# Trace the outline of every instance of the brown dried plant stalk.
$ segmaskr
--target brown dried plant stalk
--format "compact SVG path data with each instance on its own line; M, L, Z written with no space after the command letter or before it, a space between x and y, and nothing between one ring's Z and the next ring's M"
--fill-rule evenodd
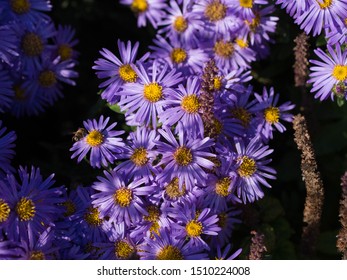
M304 116L299 114L294 117L293 123L294 133L294 139L298 148L301 152L301 164L302 178L305 183L306 189L306 199L303 214L303 220L304 224L303 228L301 246L302 255L309 258L314 255L317 240L320 230L320 223L324 198L324 194L323 183L317 167L314 150L312 145L309 132L308 132L306 120Z
M294 51L295 61L294 66L293 64L294 72L295 86L298 87L304 87L306 83L306 79L308 72L308 65L309 63L307 58L308 56L309 43L308 42L308 37L305 32L303 32L297 36L294 41L295 43Z
M253 236L251 240L252 244L251 242L250 250L248 258L250 260L258 260L263 259L264 255L264 254L267 250L266 246L265 245L265 238L264 234L258 232L254 230L250 232Z
M341 228L338 234L337 239L337 248L340 253L342 253L342 259L346 260L347 258L347 170L344 175L341 178L341 184L342 190L340 202L339 214L341 226Z

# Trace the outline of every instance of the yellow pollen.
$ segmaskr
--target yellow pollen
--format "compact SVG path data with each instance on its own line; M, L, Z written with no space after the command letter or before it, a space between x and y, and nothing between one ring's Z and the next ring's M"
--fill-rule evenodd
M244 156L240 158L237 160L242 162L241 163L237 170L238 174L242 177L248 177L253 175L257 170L257 166L255 160L246 156Z
M316 0L319 5L321 9L325 9L330 7L332 5L333 1L334 0Z
M225 197L229 195L230 193L229 188L231 183L231 179L229 177L225 177L217 181L215 189L216 194L218 194L220 196Z
M217 77L214 77L213 82L213 86L215 90L220 90L222 86L222 81L223 77L219 76L215 76Z
M175 246L171 245L167 245L160 249L156 256L156 260L183 260L183 256L180 250L180 249Z
M178 165L182 166L186 166L190 164L193 160L193 157L191 151L186 147L182 146L182 147L177 148L173 156Z
M129 64L125 64L121 66L120 65L118 72L119 70L119 75L122 80L127 83L131 83L136 82L137 78L137 74L136 73L133 69Z
M104 136L100 131L96 130L92 130L91 133L90 131L86 137L86 142L92 147L100 146L104 141Z
M121 240L116 242L115 243L115 255L120 259L130 259L131 256L134 252L135 251L133 246L130 245L127 241Z
M21 44L22 49L25 55L32 57L37 56L41 54L43 50L43 43L41 37L36 34L32 32L29 32L25 34L22 39Z
M236 107L238 108L234 108L231 112L232 116L237 119L240 120L243 126L246 127L248 126L251 120L251 114L245 109L241 107Z
M244 8L252 8L253 6L253 0L240 0L240 6Z
M39 83L42 87L48 88L53 86L56 84L57 80L54 72L50 70L45 70L41 72L38 79Z
M214 131L216 135L220 135L223 129L223 123L216 118L213 118L213 126L215 130L216 131Z
M32 251L30 254L30 255L29 259L32 260L45 260L45 256L43 252L41 251Z
M212 2L208 4L204 12L205 17L208 18L209 21L214 22L224 19L226 15L227 8L228 7L219 1L221 0L213 0Z
M243 48L247 48L248 46L248 45L247 41L244 40L240 38L239 38L235 40L236 44L240 47Z
M173 24L173 28L179 33L183 33L188 27L188 23L183 16L177 16Z
M347 77L347 65L335 65L332 74L332 76L339 81L345 81Z
M152 224L149 230L151 233L150 237L153 238L155 237L154 233L158 235L159 235L159 231L160 227L159 223L156 221L154 222L152 222Z
M271 107L266 108L264 112L264 116L266 121L269 123L273 124L278 122L279 120L280 115L280 111L278 107L274 107L270 106Z
M33 219L36 213L35 206L34 202L30 199L24 197L20 199L15 208L16 213L17 213L20 220L23 221L28 221Z
M259 13L255 13L255 17L251 20L253 21L249 21L247 20L245 21L248 26L249 26L251 31L254 32L255 32L257 28L260 24L261 20L260 14Z
M18 14L24 14L30 11L31 5L30 1L26 0L10 0L10 4L12 11Z
M143 166L143 165L147 164L148 160L147 156L147 152L145 148L141 147L140 148L136 148L130 158L131 161L137 166Z
M120 206L123 207L128 207L130 204L133 198L132 195L132 190L124 187L117 190L116 191L114 195L114 202Z
M195 113L197 113L200 107L199 101L198 97L194 94L190 94L192 95L188 95L182 98L181 106L186 112L190 114Z
M140 13L145 12L148 8L148 4L146 0L133 0L133 1L130 8L131 8L132 11L136 13Z
M218 214L218 219L219 219L217 224L220 228L224 228L227 224L227 214L225 213L222 213Z
M345 18L344 21L345 26L347 26L347 18Z
M19 85L14 85L13 88L15 95L16 100L24 100L26 96L26 93L24 89Z
M186 192L186 188L184 183L181 190L180 190L178 182L179 182L178 178L177 177L173 179L172 180L165 188L165 190L166 196L167 194L170 199L178 198L184 196Z
M11 210L10 209L9 205L2 199L0 199L0 223L6 221L8 218Z
M161 87L158 83L152 82L154 83L146 84L144 87L144 98L150 102L154 103L158 101L162 98L162 85Z
M187 54L185 50L181 48L174 48L171 53L170 55L172 62L178 64L186 61L187 57Z
M64 61L72 58L73 50L68 44L63 44L61 45L60 45L58 49L58 53L62 61Z
M192 220L188 222L186 226L187 235L190 237L197 237L201 235L203 231L203 228L202 223L195 220Z
M99 217L100 215L100 213L98 209L97 208L89 207L86 211L85 215L84 213L84 218L87 223L92 226L96 226L97 227L101 225L103 221L104 220Z
M66 207L66 213L65 211L64 216L68 217L72 215L76 212L76 207L74 203L72 202L74 201L69 200L62 204Z
M151 205L146 208L146 209L148 213L148 216L144 216L143 218L145 221L154 222L159 221L160 211L158 207L154 205Z
M215 54L219 56L219 57L226 58L230 58L232 55L234 51L234 47L232 43L233 42L225 42L222 40L220 40L216 42L214 46L214 50Z

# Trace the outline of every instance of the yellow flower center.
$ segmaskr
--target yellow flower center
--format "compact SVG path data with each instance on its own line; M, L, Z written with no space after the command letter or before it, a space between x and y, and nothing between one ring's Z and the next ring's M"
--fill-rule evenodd
M154 103L158 101L162 98L162 86L161 86L157 83L153 82L155 83L151 83L144 86L144 98L150 102Z
M265 120L269 123L273 124L278 122L279 120L280 115L280 111L278 107L274 107L270 106L270 107L265 109L264 114Z
M24 14L30 11L31 5L30 1L26 0L10 0L10 4L12 11L18 14Z
M205 17L210 21L213 22L215 22L225 18L227 10L227 6L224 4L219 1L221 0L213 0L212 2L208 4L204 12Z
M187 54L185 50L181 48L174 48L171 53L170 55L172 62L173 62L177 64L184 62L187 58Z
M97 227L101 225L103 221L104 220L100 218L100 213L98 209L97 208L89 207L86 211L85 215L84 213L84 218L87 223L91 226L93 226Z
M64 205L66 209L66 213L65 211L64 216L68 217L72 215L76 212L76 205L72 202L74 201L68 200L62 204Z
M237 171L238 173L241 177L248 177L253 175L257 170L257 166L255 160L246 156L244 156L240 158L239 161L242 161L241 165L239 166Z
M201 235L203 231L203 228L202 223L195 220L192 220L188 222L186 226L187 235L190 237L197 237Z
M178 178L174 178L165 188L165 192L167 196L171 199L182 197L186 192L186 188L184 183L181 190L180 190L178 182L179 182Z
M251 31L254 32L255 32L257 28L260 24L261 20L260 14L259 13L255 13L255 17L250 21L247 20L245 21L248 26L249 26Z
M36 213L35 206L34 202L30 199L24 197L20 199L15 208L16 213L17 213L20 220L23 221L28 221L33 219Z
M133 246L131 246L128 242L124 240L120 240L120 241L115 242L115 254L118 258L123 259L129 259L134 252L135 251Z
M216 42L214 46L214 50L215 54L219 56L219 57L226 58L230 58L232 55L234 51L234 47L232 43L233 42L226 42L222 40L220 40Z
M143 217L143 218L145 221L154 222L158 221L160 215L160 211L158 207L154 205L149 205L151 206L146 207L146 209L148 213L148 215Z
M20 86L22 85L14 85L13 88L15 95L16 100L25 100L26 95L26 91Z
M104 136L100 131L96 130L92 130L91 133L90 131L86 137L86 142L92 147L100 146L104 141Z
M48 88L53 86L55 85L57 81L56 76L54 72L50 70L45 70L41 72L38 79L39 83L42 87Z
M240 120L243 126L246 127L248 126L251 120L251 114L245 109L241 107L236 107L238 108L234 108L231 112L232 116L237 119Z
M160 249L156 256L156 260L183 260L183 256L180 250L176 247L172 245L167 245Z
M222 86L222 81L223 77L219 76L215 76L217 77L214 77L213 82L213 86L215 90L220 90Z
M131 83L136 82L137 76L136 72L133 69L129 64L125 64L120 66L118 72L119 70L119 75L122 80L127 83Z
M243 48L247 48L248 46L248 45L247 41L244 40L240 38L239 38L235 40L236 44L240 47Z
M215 188L215 192L220 196L225 197L229 195L230 193L229 189L231 181L232 180L228 177L225 177L217 181Z
M58 53L62 61L64 61L72 58L73 50L68 44L61 44L58 49Z
M244 8L252 8L253 6L253 0L240 0L240 6Z
M330 7L332 5L333 1L334 0L316 0L319 5L321 9L325 9Z
M145 148L141 147L140 148L136 148L130 158L131 161L137 166L143 166L143 165L147 164L148 160L147 156L147 152Z
M9 205L2 199L0 199L0 223L6 221L8 218L11 210L10 209Z
M133 1L130 7L133 12L140 13L145 12L148 8L148 4L146 0L133 0Z
M173 28L179 33L183 33L188 27L188 23L183 16L177 16L173 24Z
M35 56L39 56L42 52L44 47L43 44L42 39L36 34L32 32L29 32L25 34L22 39L21 44L22 49L25 55L32 57Z
M30 254L30 255L29 259L32 260L45 260L45 256L43 252L41 251L32 251Z
M192 95L188 95L182 98L181 106L186 112L190 114L195 113L197 113L200 107L199 101L198 97L194 94L190 94Z
M158 222L159 221L155 221L154 223L153 221L149 229L149 230L151 234L150 237L153 238L155 237L154 233L158 235L159 235L159 232L160 226Z
M346 80L347 76L347 65L335 65L333 71L332 76L339 81L343 81Z
M124 187L117 190L116 191L114 195L114 202L120 206L123 207L128 207L130 204L133 198L132 195L132 190Z
M174 159L177 163L177 164L182 166L186 166L192 162L193 161L193 157L191 151L186 147L182 146L182 147L177 148L173 155Z

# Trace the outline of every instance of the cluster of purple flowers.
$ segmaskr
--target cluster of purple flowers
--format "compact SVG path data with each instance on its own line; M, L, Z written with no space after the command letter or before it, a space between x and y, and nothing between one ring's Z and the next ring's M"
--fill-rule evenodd
M48 12L53 8L49 0L0 0L0 7L0 113L8 112L17 117L36 115L42 112L48 107L53 105L57 99L63 96L62 92L63 84L75 85L74 79L79 76L74 69L78 54L74 49L78 41L74 38L75 32L73 28L69 26L55 25Z
M319 48L313 50L320 60L310 60L310 78L307 82L312 84L311 92L315 93L315 98L322 100L330 99L332 100L336 99L342 101L346 100L347 96L346 84L347 80L347 53L345 49L345 45L347 41L347 27L346 23L347 13L347 0L277 0L277 4L281 5L286 11L307 34L315 36L320 35L326 40L326 51Z

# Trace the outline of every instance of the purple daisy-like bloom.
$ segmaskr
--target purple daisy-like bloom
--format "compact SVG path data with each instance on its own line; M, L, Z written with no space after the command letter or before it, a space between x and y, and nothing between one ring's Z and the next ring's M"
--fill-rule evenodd
M264 145L260 138L256 136L247 143L242 138L235 138L235 151L236 149L235 158L236 170L238 177L236 184L236 195L242 199L243 203L252 202L263 197L264 193L261 188L261 184L269 188L272 186L265 179L276 179L275 175L276 171L267 165L271 162L271 159L265 158L274 151L267 146Z
M121 87L126 83L132 83L136 82L138 77L131 65L136 62L135 60L138 52L139 44L137 41L132 47L130 40L126 44L119 40L117 42L120 59L107 49L104 48L100 53L104 58L100 58L95 61L95 65L91 68L96 70L96 74L99 79L103 79L107 78L107 80L103 82L99 85L99 88L105 88L101 95L102 98L113 104L119 101L119 96L115 96L115 92L119 91ZM148 57L150 53L147 53L139 59L138 62L144 62Z
M164 109L163 99L170 95L175 91L172 88L182 80L181 73L173 69L169 72L167 72L169 67L166 63L163 67L159 67L157 61L154 61L151 70L149 66L145 68L142 64L137 65L139 67L133 66L135 71L139 78L139 80L135 83L129 84L125 84L122 91L115 94L121 96L121 100L118 104L122 111L127 111L126 114L134 114L134 121L140 124L143 124L147 126L152 125L155 129L157 125L157 115L161 113Z
M183 239L177 239L172 233L172 229L165 227L159 230L159 234L155 234L155 238L151 238L145 237L144 242L138 245L140 249L138 253L141 260L201 260L208 259L206 252L204 247L200 246L192 246L192 244L188 243Z
M12 174L8 174L4 180L0 182L0 200L4 200L8 207L8 214L6 218L3 222L5 227L3 228L9 239L16 241L23 239L30 239L43 233L48 227L53 226L55 221L62 217L63 209L60 204L64 202L65 189L63 186L57 187L53 186L55 182L53 179L54 173L44 180L40 172L39 168L32 167L29 174L26 168L20 167L18 171L19 180Z
M116 137L124 133L124 131L118 131L112 130L117 124L116 122L107 127L110 118L108 117L104 120L104 116L100 116L99 120L94 119L92 120L88 120L83 122L85 132L82 133L86 136L74 143L70 151L74 152L71 157L72 159L78 156L77 161L79 162L90 152L90 164L92 167L96 167L100 168L114 162L114 160L118 158L120 153L123 151L124 144L122 138Z
M276 3L276 4L281 5L281 8L286 10L287 13L294 18L297 18L302 12L306 10L309 5L311 4L310 0L277 0Z
M314 65L310 69L310 79L306 82L313 83L313 88L312 86L311 92L316 92L315 97L321 100L325 100L329 98L334 99L334 91L336 87L340 85L344 86L347 78L347 51L342 51L340 45L335 45L335 48L327 44L327 47L329 54L325 53L324 51L319 48L314 50L315 54L319 57L321 61L317 60L310 60L310 63Z
M157 175L157 181L160 183L171 182L171 180L177 177L179 181L179 186L181 190L184 185L189 190L193 188L197 181L201 186L206 181L207 175L203 168L208 169L213 169L214 163L207 158L216 156L208 150L214 145L213 140L208 137L200 138L187 137L186 133L183 131L183 127L179 127L178 134L178 141L167 126L162 129L158 129L163 138L162 141L158 141L157 143L158 152L162 153L163 156L159 164L160 165L164 166L163 171Z
M134 12L137 17L137 26L140 27L145 27L147 24L147 20L151 23L154 28L157 28L157 24L165 15L164 9L165 10L167 6L168 5L164 2L166 1L158 0L121 0L120 3L126 5L130 6L130 9Z
M77 64L76 60L79 54L74 48L78 43L79 41L75 37L75 30L72 26L66 25L68 26L64 26L59 24L55 35L53 38L53 42L56 48L56 50L54 53L54 58L58 56L59 56L61 61L70 60Z
M231 0L231 5L233 8L234 12L235 12L244 20L252 20L255 16L254 11L254 7L257 5L264 5L268 4L268 1L266 0Z
M192 134L193 137L202 136L204 135L204 127L200 112L201 103L199 99L201 86L201 82L198 77L188 77L187 81L185 86L181 84L178 85L178 89L169 96L164 102L166 107L164 111L159 115L159 122L163 123L164 126L170 127L178 124L184 127L188 134Z
M129 181L125 178L124 174L120 173L119 174L114 171L108 172L104 172L105 177L98 176L99 181L94 183L92 186L97 192L91 196L93 205L99 209L102 217L109 217L109 222L119 223L124 222L128 226L135 224L140 221L143 215L148 215L148 214L144 206L144 196L149 195L153 190L153 186L145 186L146 179L142 179Z
M177 231L176 235L178 239L184 239L189 238L188 243L190 243L194 246L200 247L201 246L209 250L210 248L204 239L204 237L209 236L216 236L221 229L218 225L218 219L217 215L213 214L210 208L197 209L196 202L191 204L185 204L175 208L173 213L168 214L176 221L171 224L171 227Z
M145 127L138 127L135 132L130 133L127 144L124 149L122 157L127 160L118 165L114 170L124 173L128 179L135 178L144 178L149 181L153 180L155 175L160 171L153 166L153 162L156 158L158 154L155 149L155 142L158 141L159 137L155 130L150 130Z
M18 38L14 32L10 25L0 25L0 60L4 60L3 61L8 64L11 64L11 60L18 55L17 46L18 48Z
M322 31L325 26L329 26L331 28L334 26L338 27L344 25L344 20L347 16L347 0L311 0L308 7L301 15L296 18L295 23L300 25L300 28L304 30L308 34L312 31L313 36L319 35Z
M3 240L5 241L0 240L0 260L22 260L26 259L26 253L25 246L24 242L8 240Z
M3 171L5 174L9 171L13 171L14 170L11 166L11 161L13 158L15 154L15 149L14 151L15 146L16 134L14 131L10 131L6 133L7 128L3 126L2 127L2 122L0 119L0 175Z
M14 95L13 86L13 82L11 79L8 71L2 67L1 63L0 66L0 113L7 111L13 101Z
M261 117L264 119L263 125L261 127L261 135L266 139L273 139L273 130L276 129L280 132L284 132L287 128L279 121L282 120L288 122L292 122L293 118L293 114L286 112L294 109L295 105L288 101L277 107L277 105L279 98L279 94L275 94L273 88L271 87L268 94L267 90L264 86L262 96L256 93L255 94L256 99L262 104L263 108L265 103L265 108Z

